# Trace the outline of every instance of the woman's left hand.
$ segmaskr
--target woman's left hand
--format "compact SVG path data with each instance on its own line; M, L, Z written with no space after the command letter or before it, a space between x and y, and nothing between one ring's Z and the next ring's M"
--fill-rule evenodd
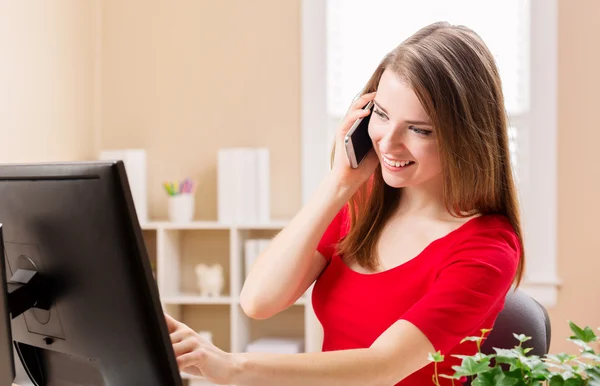
M205 377L210 382L220 385L227 385L231 383L235 373L239 367L235 359L234 355L225 352L203 339L193 330L186 325L165 314L168 329L178 365L179 370L193 375Z

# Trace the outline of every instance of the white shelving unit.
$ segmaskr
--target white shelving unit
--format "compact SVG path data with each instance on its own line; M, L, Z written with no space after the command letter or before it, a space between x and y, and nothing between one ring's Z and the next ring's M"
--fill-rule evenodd
M272 222L263 224L230 225L209 221L197 221L189 223L153 222L141 224L150 258L153 263L162 304L165 311L187 324L187 316L201 324L204 319L228 331L228 344L220 348L234 352L244 352L248 343L257 338L271 336L269 332L274 332L275 336L282 337L292 328L292 338L303 338L305 351L318 351L309 338L313 324L310 320L313 311L310 300L311 287L295 304L269 320L261 321L252 320L245 315L239 304L239 297L245 276L244 267L244 243L246 239L272 237L285 226L286 222ZM222 295L218 297L204 297L195 292L190 279L196 275L190 272L191 265L201 263L215 263L215 255L220 255L219 264L223 265L226 285Z

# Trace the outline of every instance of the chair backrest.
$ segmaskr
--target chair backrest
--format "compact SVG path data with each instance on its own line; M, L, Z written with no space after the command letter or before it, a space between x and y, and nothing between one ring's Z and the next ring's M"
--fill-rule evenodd
M512 349L518 342L513 335L513 333L526 335L532 338L523 344L524 347L529 347L533 348L528 355L537 355L541 357L549 352L551 340L551 325L549 316L545 308L534 299L521 290L517 289L516 291L511 290L507 295L504 308L499 314L492 330L482 345L482 352L489 354L495 353L494 348Z
M527 335L532 338L528 341L523 343L523 347L533 348L527 355L537 355L541 357L548 354L551 341L551 325L549 316L545 308L534 299L521 290L517 289L516 291L511 290L507 295L503 309L499 314L492 330L484 342L481 347L481 351L486 354L495 354L494 348L511 349L519 343L512 333ZM463 386L471 385L471 378Z

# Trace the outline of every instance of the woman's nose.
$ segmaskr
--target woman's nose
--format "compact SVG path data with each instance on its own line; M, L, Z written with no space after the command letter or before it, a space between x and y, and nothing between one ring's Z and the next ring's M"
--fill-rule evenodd
M404 130L399 129L395 129L387 132L382 138L380 142L382 147L396 150L399 148L406 147L406 134Z

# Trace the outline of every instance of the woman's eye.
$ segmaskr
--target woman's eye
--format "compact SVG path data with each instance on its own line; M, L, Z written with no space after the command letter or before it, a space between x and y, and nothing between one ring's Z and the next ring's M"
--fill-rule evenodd
M385 114L377 109L374 109L373 112L378 116L383 119L387 118Z
M421 135L426 136L430 135L432 132L432 130L427 130L418 128L414 126L411 126L408 128L417 134Z

